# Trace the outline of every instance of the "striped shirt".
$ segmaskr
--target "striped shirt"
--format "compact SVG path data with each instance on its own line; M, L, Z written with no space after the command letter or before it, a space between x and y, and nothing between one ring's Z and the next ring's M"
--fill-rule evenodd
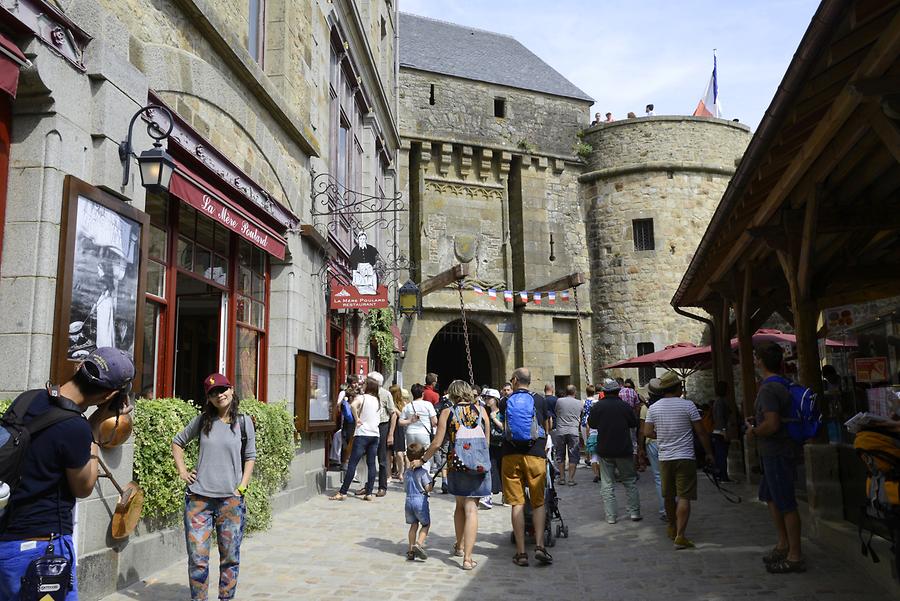
M649 407L645 422L654 424L658 443L660 461L668 461L680 459L695 459L692 422L700 421L701 417L696 407L692 401L681 398L662 398Z

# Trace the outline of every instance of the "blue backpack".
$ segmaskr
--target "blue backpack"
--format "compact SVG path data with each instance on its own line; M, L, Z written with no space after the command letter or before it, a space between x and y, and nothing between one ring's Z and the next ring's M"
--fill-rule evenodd
M346 397L341 401L341 410L342 418L344 423L351 425L355 423L355 418L351 408L350 403Z
M516 391L507 399L504 424L504 438L513 443L532 443L547 435L536 417L535 400L533 394L527 391Z
M771 376L763 382L778 382L787 388L792 399L791 416L783 420L788 433L792 439L801 444L816 436L821 425L822 418L821 411L817 405L815 393L810 389L781 376Z

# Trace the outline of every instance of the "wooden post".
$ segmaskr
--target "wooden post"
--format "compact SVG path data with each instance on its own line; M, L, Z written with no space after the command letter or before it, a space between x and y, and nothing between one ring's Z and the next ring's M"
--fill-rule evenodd
M752 266L748 263L744 269L740 296L735 305L739 351L739 358L741 374L743 402L742 404L743 414L746 417L754 415L754 407L757 390L756 375L753 354L751 319Z
M717 348L713 346L713 353L719 357L719 369L715 386L718 381L724 381L727 387L727 401L731 405L732 409L736 409L734 383L734 376L732 366L733 362L732 359L733 355L730 343L730 338L729 331L731 302L727 299L723 299L720 321L723 327L717 328Z

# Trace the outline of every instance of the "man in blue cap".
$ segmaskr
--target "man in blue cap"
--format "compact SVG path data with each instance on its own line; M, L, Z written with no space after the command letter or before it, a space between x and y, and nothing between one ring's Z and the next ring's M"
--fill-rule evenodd
M111 347L100 347L89 354L79 366L72 378L58 387L50 385L23 393L15 400L4 416L5 429L0 429L0 435L13 430L27 430L32 436L17 474L8 466L2 466L0 479L8 479L13 488L8 506L0 523L0 599L19 600L22 578L31 562L43 556L53 537L54 554L67 557L71 570L71 581L65 601L77 601L77 582L72 540L75 499L89 496L97 482L100 426L107 418L132 411L127 397L136 371L131 357L121 350ZM82 414L92 406L99 407L87 418Z

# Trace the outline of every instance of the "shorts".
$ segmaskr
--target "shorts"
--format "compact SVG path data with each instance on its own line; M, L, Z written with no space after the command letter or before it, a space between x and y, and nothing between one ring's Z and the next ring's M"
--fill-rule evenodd
M675 459L677 460L659 461L659 466L661 481L661 488L662 496L667 499L676 497L680 499L697 500L697 472L696 461L692 459Z
M428 497L423 496L419 497L407 498L405 506L405 515L407 524L413 524L418 523L423 526L430 526L430 511Z
M795 465L793 460L787 457L786 456L759 457L763 472L759 488L759 500L772 503L780 512L785 513L796 511L798 507L795 495Z
M532 507L537 508L544 505L544 494L546 483L546 458L519 454L503 455L501 471L502 486L506 501L511 505L524 505L526 501L524 490L528 490Z
M580 457L580 439L578 434L562 434L553 436L554 448L554 453L557 463L564 463L565 455L567 452L570 464L578 465Z

